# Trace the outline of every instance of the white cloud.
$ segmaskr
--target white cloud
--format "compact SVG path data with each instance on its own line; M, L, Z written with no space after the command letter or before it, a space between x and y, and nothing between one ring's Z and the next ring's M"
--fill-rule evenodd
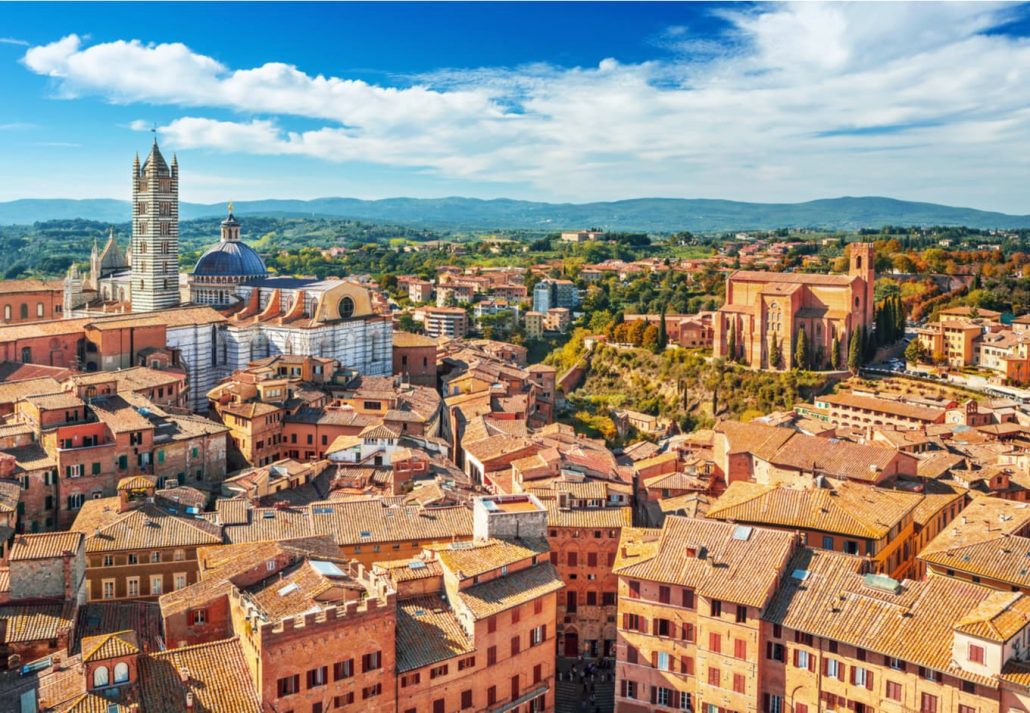
M665 59L630 65L609 57L594 67L559 68L541 64L524 67L444 70L414 78L415 86L379 86L348 78L310 75L293 66L274 61L251 69L232 69L181 44L147 44L122 41L86 46L77 35L27 50L23 62L30 70L54 79L59 97L97 95L115 103L141 102L190 108L158 131L173 148L313 157L334 162L358 161L435 171L446 177L484 182L531 186L535 198L585 200L651 195L723 197L751 200L798 200L840 194L883 194L1028 212L1023 189L1030 146L1030 41L985 31L1006 22L1014 11L1011 5L944 3L817 4L799 3L720 11L733 29L722 38L697 37L686 27L670 28L654 42L671 51ZM203 117L203 108L229 109L242 115L236 121ZM320 128L292 132L293 116L321 122ZM150 128L138 120L133 129Z
M31 44L26 41L14 38L6 37L0 37L0 44L14 45L19 46L28 46Z

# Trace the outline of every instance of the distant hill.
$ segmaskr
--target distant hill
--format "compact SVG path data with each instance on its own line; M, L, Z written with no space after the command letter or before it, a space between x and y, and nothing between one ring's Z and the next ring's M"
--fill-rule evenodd
M768 204L706 199L670 199L650 198L578 204L561 204L503 199L486 200L457 197L434 199L394 198L370 201L348 198L325 198L309 200L274 199L236 202L237 215L249 215L345 218L380 223L469 230L520 229L544 231L598 227L610 230L668 232L685 230L703 232L803 227L844 230L887 225L938 226L965 226L977 228L1030 228L1030 215L1015 215L880 197L844 197L789 204ZM129 220L129 202L110 199L78 200L54 199L24 199L0 203L0 224L28 224L43 220L81 218L117 223ZM185 220L223 215L226 206L182 203L179 214Z

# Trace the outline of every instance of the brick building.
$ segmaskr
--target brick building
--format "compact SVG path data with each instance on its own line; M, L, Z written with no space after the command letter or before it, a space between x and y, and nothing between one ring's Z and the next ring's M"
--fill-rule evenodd
M3 284L4 290L0 298L0 325L48 321L62 318L63 296L64 284L55 280L26 280L5 280Z
M436 388L437 379L437 367L436 363L437 349L435 341L431 338L406 332L395 331L393 335L393 368L392 373L399 376L408 383Z

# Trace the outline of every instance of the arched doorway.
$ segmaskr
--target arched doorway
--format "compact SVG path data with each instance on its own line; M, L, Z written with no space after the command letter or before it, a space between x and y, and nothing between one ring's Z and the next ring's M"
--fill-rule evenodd
M566 629L564 636L564 656L572 658L578 657L579 653L579 643L578 632L574 629Z

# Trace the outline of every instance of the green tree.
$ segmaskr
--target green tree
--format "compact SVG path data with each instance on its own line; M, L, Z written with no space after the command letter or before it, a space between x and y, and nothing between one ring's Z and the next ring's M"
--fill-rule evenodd
M642 337L640 347L656 352L658 351L659 335L659 330L657 326L652 324L648 324Z
M660 353L665 350L668 344L668 337L666 321L666 308L664 303L660 313L658 340L656 346L655 351Z
M840 343L838 335L834 334L831 344L830 365L833 370L838 370L840 366Z
M423 325L415 320L410 313L404 312L399 316L397 321L399 330L414 333L421 333L423 329Z
M906 348L904 354L907 361L911 363L925 363L928 356L927 351L920 341L917 339L913 339Z
M853 374L857 374L863 362L862 355L862 343L864 340L863 328L860 327L857 331L853 330L849 337L849 351L847 364L849 369Z
M783 363L783 356L782 343L777 333L774 333L770 353L770 361L772 366L778 369L782 367Z
M731 321L729 330L727 350L728 359L731 361L736 361L737 357L737 349L736 326L735 321Z
M809 348L807 335L803 325L801 325L796 341L794 353L794 367L800 369L807 369L809 357L808 353Z

